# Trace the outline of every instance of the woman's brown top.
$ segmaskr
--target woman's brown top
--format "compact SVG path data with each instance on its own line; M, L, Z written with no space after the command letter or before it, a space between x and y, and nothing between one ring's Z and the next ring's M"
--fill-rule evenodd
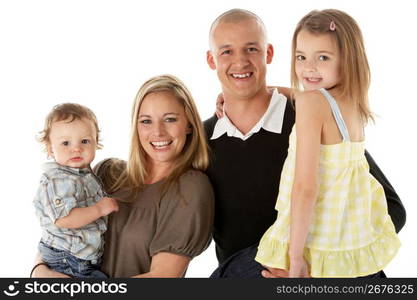
M136 194L126 190L118 191L110 195L118 200L119 210L109 215L108 224L108 229L105 235L105 241L102 270L111 277L128 277L149 272L152 256L160 252L168 252L192 258L198 255L208 247L211 239L214 211L214 194L208 178L204 173L194 170L189 170L179 178L179 186L171 186L161 198L161 190L164 180L146 186L143 190ZM112 184L108 179L111 166L116 160L120 165L120 160L109 159L101 162L95 167L96 173L103 183L105 191Z

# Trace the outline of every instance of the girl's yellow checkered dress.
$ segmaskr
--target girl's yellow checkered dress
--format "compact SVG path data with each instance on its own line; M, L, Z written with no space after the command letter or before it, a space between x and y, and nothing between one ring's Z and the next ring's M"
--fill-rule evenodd
M333 145L321 145L319 173L320 189L304 251L304 257L310 265L310 272L312 277L352 277L363 276L375 273L383 269L394 256L401 245L390 217L387 211L387 204L383 188L369 172L369 166L365 157L364 142L351 142L341 114L336 102L325 89L321 90L331 106L333 114L343 137L343 142ZM288 254L290 226L290 201L295 167L296 135L295 126L290 136L288 155L283 168L276 207L279 213L277 220L265 233L260 242L255 260L262 264L276 268L289 269L289 258Z

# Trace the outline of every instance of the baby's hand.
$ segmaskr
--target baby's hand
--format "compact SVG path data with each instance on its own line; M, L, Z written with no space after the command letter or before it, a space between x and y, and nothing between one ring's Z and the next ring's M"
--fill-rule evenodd
M118 211L119 208L116 200L112 198L107 197L103 197L102 199L95 204L99 210L101 216L106 216L113 212L114 211Z

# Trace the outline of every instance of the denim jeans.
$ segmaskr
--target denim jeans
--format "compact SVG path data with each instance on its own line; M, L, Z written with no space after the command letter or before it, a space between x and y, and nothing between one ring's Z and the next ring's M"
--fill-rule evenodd
M263 278L261 271L266 269L263 266L254 260L257 252L258 244L254 245L239 251L230 257L215 270L209 278ZM385 272L381 271L367 276L361 277L359 278L386 278Z
M57 249L50 246L42 242L40 242L38 247L42 257L42 260L52 269L58 272L66 274L73 277L80 278L107 278L107 275L100 270L100 262L95 262L93 265L92 261L84 260L76 257L72 255L66 251Z

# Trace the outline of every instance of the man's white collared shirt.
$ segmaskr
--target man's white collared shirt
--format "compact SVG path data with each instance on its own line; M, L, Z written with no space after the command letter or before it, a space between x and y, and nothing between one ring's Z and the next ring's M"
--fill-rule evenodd
M245 135L240 132L232 123L229 119L223 110L223 117L218 120L215 125L212 136L211 136L210 140L217 139L225 133L227 133L227 136L239 138L243 140L247 139L257 132L262 128L267 131L276 133L280 134L282 129L283 122L287 100L285 96L279 93L277 89L274 89L269 105L265 113L253 128Z

